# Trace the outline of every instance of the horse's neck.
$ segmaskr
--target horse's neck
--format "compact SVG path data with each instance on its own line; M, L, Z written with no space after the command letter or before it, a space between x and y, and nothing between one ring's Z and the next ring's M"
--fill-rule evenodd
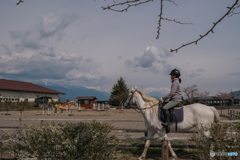
M139 93L136 95L137 101L137 103L136 101L138 108L139 108L141 113L147 121L152 121L150 120L156 116L152 116L148 114L152 114L155 112L149 111L153 109L153 108L152 106L150 110L146 108L150 107L151 106L146 106L145 103L146 103L143 99L141 95Z
M145 102L140 94L138 93L136 96L137 101L136 99L136 101L137 105L140 110L141 114L146 118L147 118L145 112L146 114L146 109Z
M143 109L145 101L144 103L144 99L143 101L142 97L139 93L137 94L136 95L136 103L137 105L140 110Z

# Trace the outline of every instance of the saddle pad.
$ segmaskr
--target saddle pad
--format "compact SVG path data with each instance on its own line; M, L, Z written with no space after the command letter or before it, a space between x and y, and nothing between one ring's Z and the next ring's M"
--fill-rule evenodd
M177 120L177 122L182 122L184 117L183 112L183 107L179 109L174 109L173 113L174 112L175 113ZM162 109L159 105L158 110L158 117L159 121L164 122L166 121L164 119L163 121L161 114L161 109ZM171 122L176 122L175 116L173 116L173 121Z

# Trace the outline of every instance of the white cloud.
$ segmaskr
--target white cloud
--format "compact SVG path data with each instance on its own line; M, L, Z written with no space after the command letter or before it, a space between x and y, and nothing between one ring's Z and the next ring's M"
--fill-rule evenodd
M139 57L135 57L134 60L127 60L124 62L125 66L125 67L133 69L133 71L137 72L139 70L135 70L140 67L141 71L146 72L158 73L162 72L164 74L168 73L169 75L169 71L175 68L177 68L168 63L167 60L168 58L173 56L173 53L172 53L165 49L162 49L160 53L157 48L154 46L147 46L145 50L143 55Z
M64 35L64 30L79 17L65 14L61 15L57 15L56 13L52 12L42 16L40 22L32 26L25 31L9 31L10 36L14 39L19 39L21 43L21 45L27 48L38 50L44 46L40 43L42 39L47 39L51 37L55 37L58 41L60 41Z
M74 53L66 54L68 53L59 53L57 54L53 52L49 54L48 52L44 53L37 53L30 51L22 53L12 53L12 55L3 55L0 61L0 72L3 76L20 77L24 77L30 79L52 79L59 80L57 79L76 80L97 80L101 79L100 70L101 64L97 62L91 58L85 58L81 55ZM55 56L49 56L50 54Z
M82 78L88 80L95 79L96 77L92 74L88 73L84 73L80 71L82 70L78 70L74 69L70 71L66 74L66 76L71 79L81 79Z
M6 70L5 73L8 74L17 74L23 71L24 70L18 69L14 69L10 70Z

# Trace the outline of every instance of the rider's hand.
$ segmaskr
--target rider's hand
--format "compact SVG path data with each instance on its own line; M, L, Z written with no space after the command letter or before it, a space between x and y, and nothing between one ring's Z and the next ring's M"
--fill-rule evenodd
M160 98L159 102L160 101L162 104L164 102L163 98Z

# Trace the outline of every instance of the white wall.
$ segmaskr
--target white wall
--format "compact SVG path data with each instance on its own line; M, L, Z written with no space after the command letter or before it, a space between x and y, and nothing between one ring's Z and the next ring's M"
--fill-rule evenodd
M11 100L13 102L17 102L19 99L19 103L21 101L25 101L23 100L28 99L28 102L34 102L38 95L40 97L44 96L51 97L53 97L51 98L55 101L57 101L59 97L58 98L58 94L48 94L33 92L26 92L16 91L12 91L0 90L0 94L1 94L0 98L2 98L2 102L4 102L6 99L7 98Z

